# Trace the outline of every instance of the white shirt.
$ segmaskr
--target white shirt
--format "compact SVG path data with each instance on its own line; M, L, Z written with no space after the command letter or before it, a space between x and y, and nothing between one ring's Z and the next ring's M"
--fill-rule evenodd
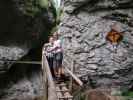
M54 46L52 47L57 49L54 50L55 53L62 52L62 49L61 40L59 39L54 41Z

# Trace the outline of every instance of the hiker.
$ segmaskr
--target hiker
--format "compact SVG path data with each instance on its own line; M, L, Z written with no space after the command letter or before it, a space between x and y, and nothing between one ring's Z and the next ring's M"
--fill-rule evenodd
M63 55L63 51L62 47L61 43L62 45L60 38L59 40L59 35L56 31L53 35L54 41L54 45L52 49L50 50L53 51L54 51L54 63L55 67L54 65L54 70L56 74L56 76L59 80L60 79L62 78L60 77L64 75L64 71L62 65Z
M53 51L50 51L50 50L53 46L54 42L54 38L52 37L49 38L49 43L46 43L44 46L44 50L46 57L47 58L50 69L51 72L53 77L55 77L53 65L53 61L54 57Z

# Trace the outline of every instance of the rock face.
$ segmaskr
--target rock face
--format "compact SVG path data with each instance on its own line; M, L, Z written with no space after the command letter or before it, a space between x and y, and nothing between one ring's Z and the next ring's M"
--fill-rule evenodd
M37 66L29 65L31 66L23 65L14 65L16 66L12 66L12 68L5 74L7 75L0 75L0 79L2 80L0 83L0 100L36 100L36 98L42 97L44 92L43 89L42 80L41 67L36 65Z
M27 1L23 0L1 0L0 3L0 13L1 11L0 21L0 60L17 60L21 58L28 53L29 50L31 49L40 47L46 40L48 36L48 35L55 23L55 20L54 13L51 11L55 8L51 8L47 9L49 6L46 8L41 8L41 6L34 1L32 0ZM8 67L11 65L5 64L5 62L1 61L0 68L0 74L5 68L6 70L5 65Z
M133 22L132 24L133 16L133 1L131 0L109 0L111 1L105 0L64 0L64 16L61 23L59 27L59 30L61 34L64 39L63 46L65 55L68 55L74 58L76 62L75 63L75 73L79 76L87 80L88 81L90 77L96 83L94 84L98 87L102 87L123 86L127 88L132 85L133 79ZM116 46L107 40L106 37L108 33L111 29L112 24L113 25L116 24L115 27L116 30L123 33L122 34L123 38ZM64 59L69 60L70 58L71 57L65 56L64 55ZM67 64L65 66L69 67L72 65Z
M112 96L110 92L111 91L104 90L100 90L96 89L98 90L91 90L86 92L86 96L87 95L85 99L86 100L124 100L124 98L119 96Z
M55 23L55 19L54 15L52 11L52 8L48 10L46 8L42 8L38 5L37 5L35 1L33 3L33 0L26 1L22 0L1 0L0 3L0 10L1 14L0 19L0 40L0 44L1 46L10 47L14 46L22 48L24 48L24 47L28 49L38 46L38 44L42 44L47 38L48 34L51 30ZM36 10L38 6L38 13ZM33 7L35 9L32 11Z
M3 60L20 60L18 59L25 60L39 60L41 59L37 56L41 55L41 47L46 40L48 36L48 34L51 30L55 24L55 18L53 12L54 8L48 8L50 9L44 8L40 8L40 6L36 2L40 1L38 0L0 0L0 10L1 14L0 19L0 81L0 100L34 100L38 98L43 95L42 86L42 79L41 66L35 65L37 66L31 65L17 64L13 65L13 63L5 61ZM39 55L37 53L40 52Z

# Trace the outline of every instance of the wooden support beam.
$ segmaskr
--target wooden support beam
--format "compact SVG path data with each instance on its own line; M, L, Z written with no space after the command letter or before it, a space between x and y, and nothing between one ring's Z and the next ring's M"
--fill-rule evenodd
M32 64L41 65L41 61L17 61L13 63L20 64Z
M12 60L4 60L0 59L0 61L9 62L9 63L22 64L40 64L41 65L42 64L41 61L24 61Z

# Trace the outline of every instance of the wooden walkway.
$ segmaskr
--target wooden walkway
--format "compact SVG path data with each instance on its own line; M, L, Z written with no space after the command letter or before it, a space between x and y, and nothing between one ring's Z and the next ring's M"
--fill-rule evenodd
M56 92L58 100L73 100L73 97L70 93L69 89L68 89L66 84L63 82L59 84L57 84L55 85L56 89Z
M44 98L41 100L73 100L73 96L71 94L72 80L73 80L81 86L83 85L82 81L77 77L76 76L72 71L72 69L71 70L70 70L66 67L64 68L67 73L68 73L70 78L70 83L69 81L70 86L67 86L65 82L58 82L54 81L51 73L49 67L47 60L45 55L42 55L42 61L43 77L43 82L44 86L43 84L44 88L43 86L45 92L44 94ZM74 68L73 67L73 63L71 67L72 68Z
M65 73L66 71L69 75L70 80L68 84L69 84L69 86L65 84L67 83L63 82L58 82L54 81L52 75L47 61L46 57L42 52L42 61L24 61L8 60L4 60L0 59L0 61L5 61L10 63L25 64L37 64L41 65L42 73L42 77L43 75L42 79L43 89L44 93L41 99L42 100L73 100L73 97L70 92L72 91L72 88L73 80L78 84L80 85L78 86L82 86L83 84L81 80L73 73L73 68L74 70L73 65L74 65L73 63L74 62L73 59L71 59L72 63L70 65L71 65L70 67L71 69L66 68L68 67L64 67ZM4 69L0 69L0 73L2 71L4 71ZM67 61L65 61L65 63L70 63Z

